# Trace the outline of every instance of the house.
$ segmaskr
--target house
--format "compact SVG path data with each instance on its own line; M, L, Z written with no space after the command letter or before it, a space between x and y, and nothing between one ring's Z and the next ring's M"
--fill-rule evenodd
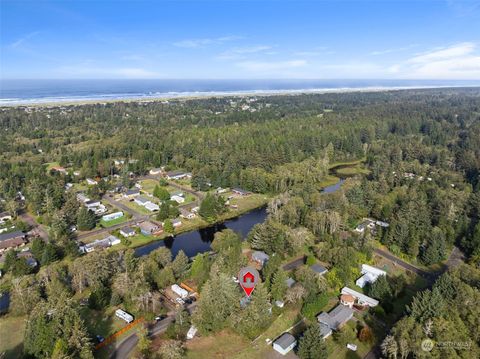
M12 216L7 212L3 212L1 213L0 214L0 225L2 225L6 223L7 222L12 220Z
M341 294L349 294L353 296L358 304L363 306L374 307L378 305L379 304L378 300L374 299L356 291L347 287L343 287L341 291Z
M380 276L388 274L384 271L374 267L364 264L362 264L362 268L361 272L363 275L356 281L356 285L362 288L364 288L367 283L373 283L377 280L379 276Z
M185 178L191 178L191 174L188 173L183 171L177 170L175 171L171 171L167 172L166 177L167 179L172 180L179 180Z
M198 212L200 208L199 206L196 206L191 209L192 213L198 213Z
M126 191L123 196L125 198L132 199L139 195L140 195L140 191L137 189L130 189Z
M95 180L90 178L86 178L86 181L88 185L96 185L99 183Z
M159 234L163 232L163 228L153 223L148 221L144 221L138 225L140 229L142 234L147 235L154 235Z
M162 173L162 169L160 168L154 168L150 170L149 173L149 174L154 175L158 175Z
M110 221L123 217L123 215L124 215L122 211L118 212L116 212L106 215L102 216L102 220L106 221Z
M238 195L244 196L250 194L251 192L244 190L240 188L234 188L233 187L232 192Z
M227 190L221 187L219 187L216 189L216 193L219 194L225 193Z
M109 240L110 244L110 246L112 246L117 245L121 243L121 240L117 237L113 235L109 235L109 236L105 238L105 239Z
M290 278L287 278L285 282L286 282L287 287L289 288L293 287L293 286L296 282L293 278L289 277Z
M178 192L174 192L170 195L172 196L175 196L184 197L184 193L180 191L176 191Z
M134 202L139 205L141 206L145 206L146 203L151 201L145 197L141 196L138 196L134 198Z
M129 227L124 227L120 229L119 233L124 237L128 237L135 236L136 234L135 230L133 228Z
M325 339L331 335L332 334L332 330L329 325L322 323L318 323L320 330L320 334L323 339Z
M172 222L173 227L176 228L181 226L182 224L181 220L177 218L178 219L173 219Z
M389 223L377 220L376 219L375 224L378 226L385 228L389 227Z
M320 275L323 275L327 273L328 271L327 269L319 264L313 264L310 268L312 271Z
M148 210L152 212L157 211L159 210L159 206L156 204L152 202L148 201L149 202L145 203L144 207Z
M265 264L269 259L269 257L265 252L261 251L254 251L251 256L252 260L264 266Z
M175 201L180 204L185 202L185 198L181 196L173 195L172 195L170 199L173 201Z
M287 332L285 333L284 333L273 342L273 349L279 353L283 355L285 355L288 353L296 346L297 342L295 338L292 334L291 334Z
M196 217L196 214L185 209L184 208L180 208L180 216L183 218L188 219L192 219Z
M341 304L350 308L353 308L354 302L355 304L355 299L352 295L348 294L342 294L340 297L340 302Z
M119 160L118 159L114 160L115 167L116 166L120 166L124 164L126 162L123 160Z
M331 329L335 331L339 329L347 322L353 317L354 310L346 306L340 304L328 313L324 312L320 313L317 317L318 322Z
M24 233L20 231L15 231L8 233L0 234L0 253L12 248L17 248L22 246L26 244L27 242L25 233Z
M85 202L84 201L84 205L89 209L91 209L95 207L99 207L101 204L102 203L98 200L89 200Z
M276 300L275 303L276 306L280 308L283 308L284 306L284 302L279 300Z
M79 192L81 193L77 193L76 197L79 202L85 203L91 200L85 195L86 194Z
M363 222L358 225L355 229L356 232L360 233L364 233L367 228L372 231L375 227L375 221L370 219L365 219Z
M94 251L94 250L107 248L111 246L110 240L107 238L104 239L96 240L92 242L85 245L79 247L79 250L83 253L89 253Z
M74 170L73 175L77 177L81 175L80 171L75 171Z

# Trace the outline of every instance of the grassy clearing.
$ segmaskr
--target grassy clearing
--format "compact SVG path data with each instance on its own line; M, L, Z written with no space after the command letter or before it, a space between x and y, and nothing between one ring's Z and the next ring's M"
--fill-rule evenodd
M366 161L366 157L363 157L363 158L355 160L349 161L342 161L334 162L329 165L329 169L332 169L336 167L343 166L352 166L360 164Z
M13 359L22 357L23 343L23 335L25 328L26 320L25 316L16 317L8 315L1 317L0 322L0 357L1 353L5 352L5 356L1 358L9 359Z
M362 358L370 351L372 344L368 343L362 342L356 338L355 334L357 330L357 323L351 319L341 330L343 332L349 334L349 338L348 343L355 344L358 348L356 352L353 352L346 348L346 344L340 342L335 338L335 334L326 339L327 349L329 358L346 358L350 359L358 358L358 359Z
M368 174L371 172L370 171L362 166L357 165L357 166L348 167L340 168L335 171L337 175L344 176L351 176L363 174Z
M142 214L146 214L148 215L153 213L151 212L144 207L139 205L136 203L132 201L122 201L122 203L131 209L135 212Z
M225 358L232 358L236 356L236 354L240 352L250 345L248 341L242 337L230 331L223 331L212 336L204 337L199 337L186 342L187 353L186 357L190 359Z
M327 175L320 181L319 186L321 188L322 188L333 185L340 181L340 178L332 175Z
M151 194L153 194L154 189L156 185L159 185L159 182L155 180L151 179L146 179L141 181L140 180L141 187L142 185L142 190Z

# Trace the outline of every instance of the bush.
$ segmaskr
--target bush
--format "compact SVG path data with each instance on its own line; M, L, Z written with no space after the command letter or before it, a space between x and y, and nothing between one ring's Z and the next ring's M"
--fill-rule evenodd
M315 316L328 304L329 298L327 294L323 293L320 295L313 298L315 299L305 302L302 308L301 313L306 317L311 320L315 320Z

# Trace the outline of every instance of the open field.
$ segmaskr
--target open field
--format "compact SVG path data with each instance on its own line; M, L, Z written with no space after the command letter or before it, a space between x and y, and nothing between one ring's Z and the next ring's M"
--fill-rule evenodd
M22 316L18 317L7 315L0 318L0 357L4 358L7 359L13 359L20 358L23 348L23 335L25 328L26 321L26 317ZM5 356L3 357L1 353L5 353Z
M135 212L142 214L150 215L152 212L132 201L124 200L123 200L119 202L121 203L133 210Z

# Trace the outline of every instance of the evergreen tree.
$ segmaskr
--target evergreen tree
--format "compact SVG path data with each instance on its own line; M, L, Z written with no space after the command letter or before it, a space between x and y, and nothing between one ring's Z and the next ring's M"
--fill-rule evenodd
M203 218L209 222L214 222L219 214L223 213L225 210L225 202L221 196L214 195L208 192L206 196L203 200L200 206L199 213Z
M321 335L319 324L315 323L306 329L302 337L299 342L298 355L301 359L327 359L328 355L326 345L324 340Z
M169 218L170 212L170 205L168 201L165 201L161 203L160 208L156 216L157 220L163 221Z
M286 285L287 276L285 272L281 269L280 269L274 274L271 287L271 294L273 299L276 300L284 300L284 297L288 288L287 283Z
M153 192L153 195L159 199L163 201L167 201L170 200L170 193L163 187L156 185Z
M175 229L173 225L171 220L170 219L166 219L163 224L164 230L167 233L173 234Z
M182 278L185 276L188 270L189 262L189 260L183 250L180 250L172 263L172 269L174 274L177 279Z
M387 301L390 299L392 295L392 291L388 280L387 277L382 275L378 277L376 281L370 284L368 284L367 291L368 295L381 301L382 302Z
M79 210L78 212L77 219L77 228L82 231L86 230L90 230L94 228L96 224L96 218L94 213L89 210L85 207L82 206Z

